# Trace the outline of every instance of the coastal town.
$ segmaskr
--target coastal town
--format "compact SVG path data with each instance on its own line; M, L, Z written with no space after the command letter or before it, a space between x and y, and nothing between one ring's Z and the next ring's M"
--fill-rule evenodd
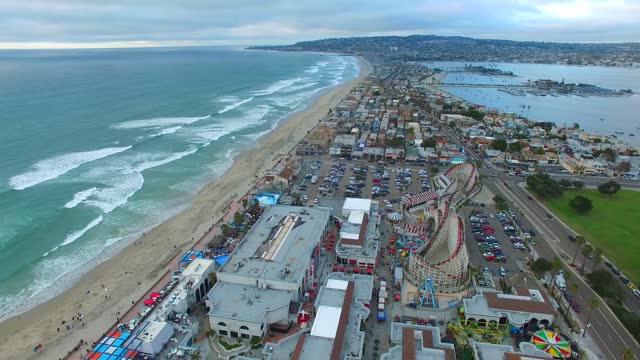
M625 186L637 187L640 170L638 147L618 140L614 135L598 134L572 126L536 122L515 114L501 113L451 95L438 86L442 73L419 65L372 61L373 71L320 119L311 119L317 124L266 172L257 174L250 191L227 203L222 219L170 259L153 285L96 338L86 338L82 313L75 314L57 330L80 340L64 359L237 359L241 360L318 359L569 359L592 358L622 359L624 347L639 351L619 320L610 312L593 313L587 309L596 295L588 285L572 286L583 273L604 262L599 253L597 263L589 253L578 259L578 268L566 265L579 245L567 229L546 224L551 216L538 205L520 181L535 174L582 187L593 187L612 179ZM624 295L637 312L640 292L616 265L606 261L630 290ZM540 270L541 262L558 258L559 265ZM617 343L598 334L623 333ZM34 353L48 350L37 343Z

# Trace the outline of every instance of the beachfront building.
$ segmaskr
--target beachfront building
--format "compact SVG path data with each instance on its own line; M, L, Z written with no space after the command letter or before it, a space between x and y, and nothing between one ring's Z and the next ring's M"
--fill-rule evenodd
M330 209L274 205L267 208L264 213L240 242L217 273L217 282L209 293L207 302L210 327L222 336L248 339L254 336L263 337L269 329L284 331L288 330L297 313L301 303L308 300L317 277L314 270L321 240L327 233L330 214Z
M202 258L196 258L184 269L179 277L181 281L178 287L180 289L184 288L187 293L179 297L187 299L187 295L192 296L196 303L197 302L204 298L214 284L209 278L209 274L214 273L216 268L216 263L214 260ZM185 304L181 304L180 308L184 308L185 309L180 311L186 311Z
M414 360L418 359L441 360L456 360L454 345L447 343L442 343L439 327L436 327L395 322L391 324L390 341L392 345L388 352L381 356L380 360Z
M546 295L539 290L514 287L514 294L505 294L497 292L482 292L474 296L470 299L463 299L464 315L467 322L474 322L480 327L484 327L492 323L497 324L508 324L513 328L519 329L530 323L543 325L547 327L554 321L555 309Z
M380 216L378 212L378 202L370 199L350 198L346 198L341 213L343 217L336 249L336 262L343 265L358 268L358 271L371 271L375 268L376 260L380 246L379 239L378 227L380 220Z
M356 360L363 359L363 348L365 333L360 329L361 325L370 315L369 305L371 301L373 286L373 277L366 275L335 273L330 273L328 277L326 284L321 288L314 304L313 322L310 331L301 331L283 339L277 343L266 343L262 352L264 360L326 360L333 359Z

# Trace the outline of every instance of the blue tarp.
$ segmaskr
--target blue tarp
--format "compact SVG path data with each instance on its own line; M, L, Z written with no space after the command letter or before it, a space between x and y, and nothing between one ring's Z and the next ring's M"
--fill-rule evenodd
M219 256L214 257L215 262L219 265L222 265L228 260L229 256L228 254L224 254Z

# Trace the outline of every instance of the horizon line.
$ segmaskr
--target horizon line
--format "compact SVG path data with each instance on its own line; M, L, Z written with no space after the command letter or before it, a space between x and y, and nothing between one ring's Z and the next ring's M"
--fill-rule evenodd
M288 46L293 45L298 42L309 42L330 39L364 38L381 37L407 37L416 36L457 37L482 40L545 43L568 44L638 44L640 41L578 41L570 42L538 40L514 40L505 38L493 37L484 38L461 35L410 34L412 35L375 35L357 36L325 37L317 39L305 40L299 40L291 42L277 41L266 43L259 41L253 44L245 43L241 44L233 40L217 40L203 41L183 40L161 41L140 40L130 41L86 42L0 42L0 50L64 50L85 49L89 50L96 49L118 49L141 48L185 47L228 46Z

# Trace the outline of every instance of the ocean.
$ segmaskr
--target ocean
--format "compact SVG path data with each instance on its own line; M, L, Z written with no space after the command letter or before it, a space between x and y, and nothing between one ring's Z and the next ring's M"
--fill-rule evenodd
M527 116L530 120L555 122L558 126L578 124L584 129L605 134L624 133L615 135L620 139L630 143L640 144L640 121L637 115L640 103L640 69L613 67L578 66L564 65L495 63L479 62L470 63L464 62L424 62L425 66L439 68L449 72L442 82L448 84L469 84L512 85L524 83L528 80L548 79L573 83L587 83L611 89L631 89L637 94L614 97L544 96L527 95L523 96L510 95L495 88L471 87L443 87L442 90L469 101L502 111ZM469 65L491 67L506 71L512 71L516 77L494 76L462 72L464 65ZM637 136L629 136L630 132Z
M0 318L24 310L57 294L97 263L107 258L144 231L184 209L203 185L229 168L235 155L255 144L256 139L274 129L279 120L309 104L322 91L356 77L360 69L355 58L338 55L252 51L227 47L199 47L107 50L19 51L0 51Z

